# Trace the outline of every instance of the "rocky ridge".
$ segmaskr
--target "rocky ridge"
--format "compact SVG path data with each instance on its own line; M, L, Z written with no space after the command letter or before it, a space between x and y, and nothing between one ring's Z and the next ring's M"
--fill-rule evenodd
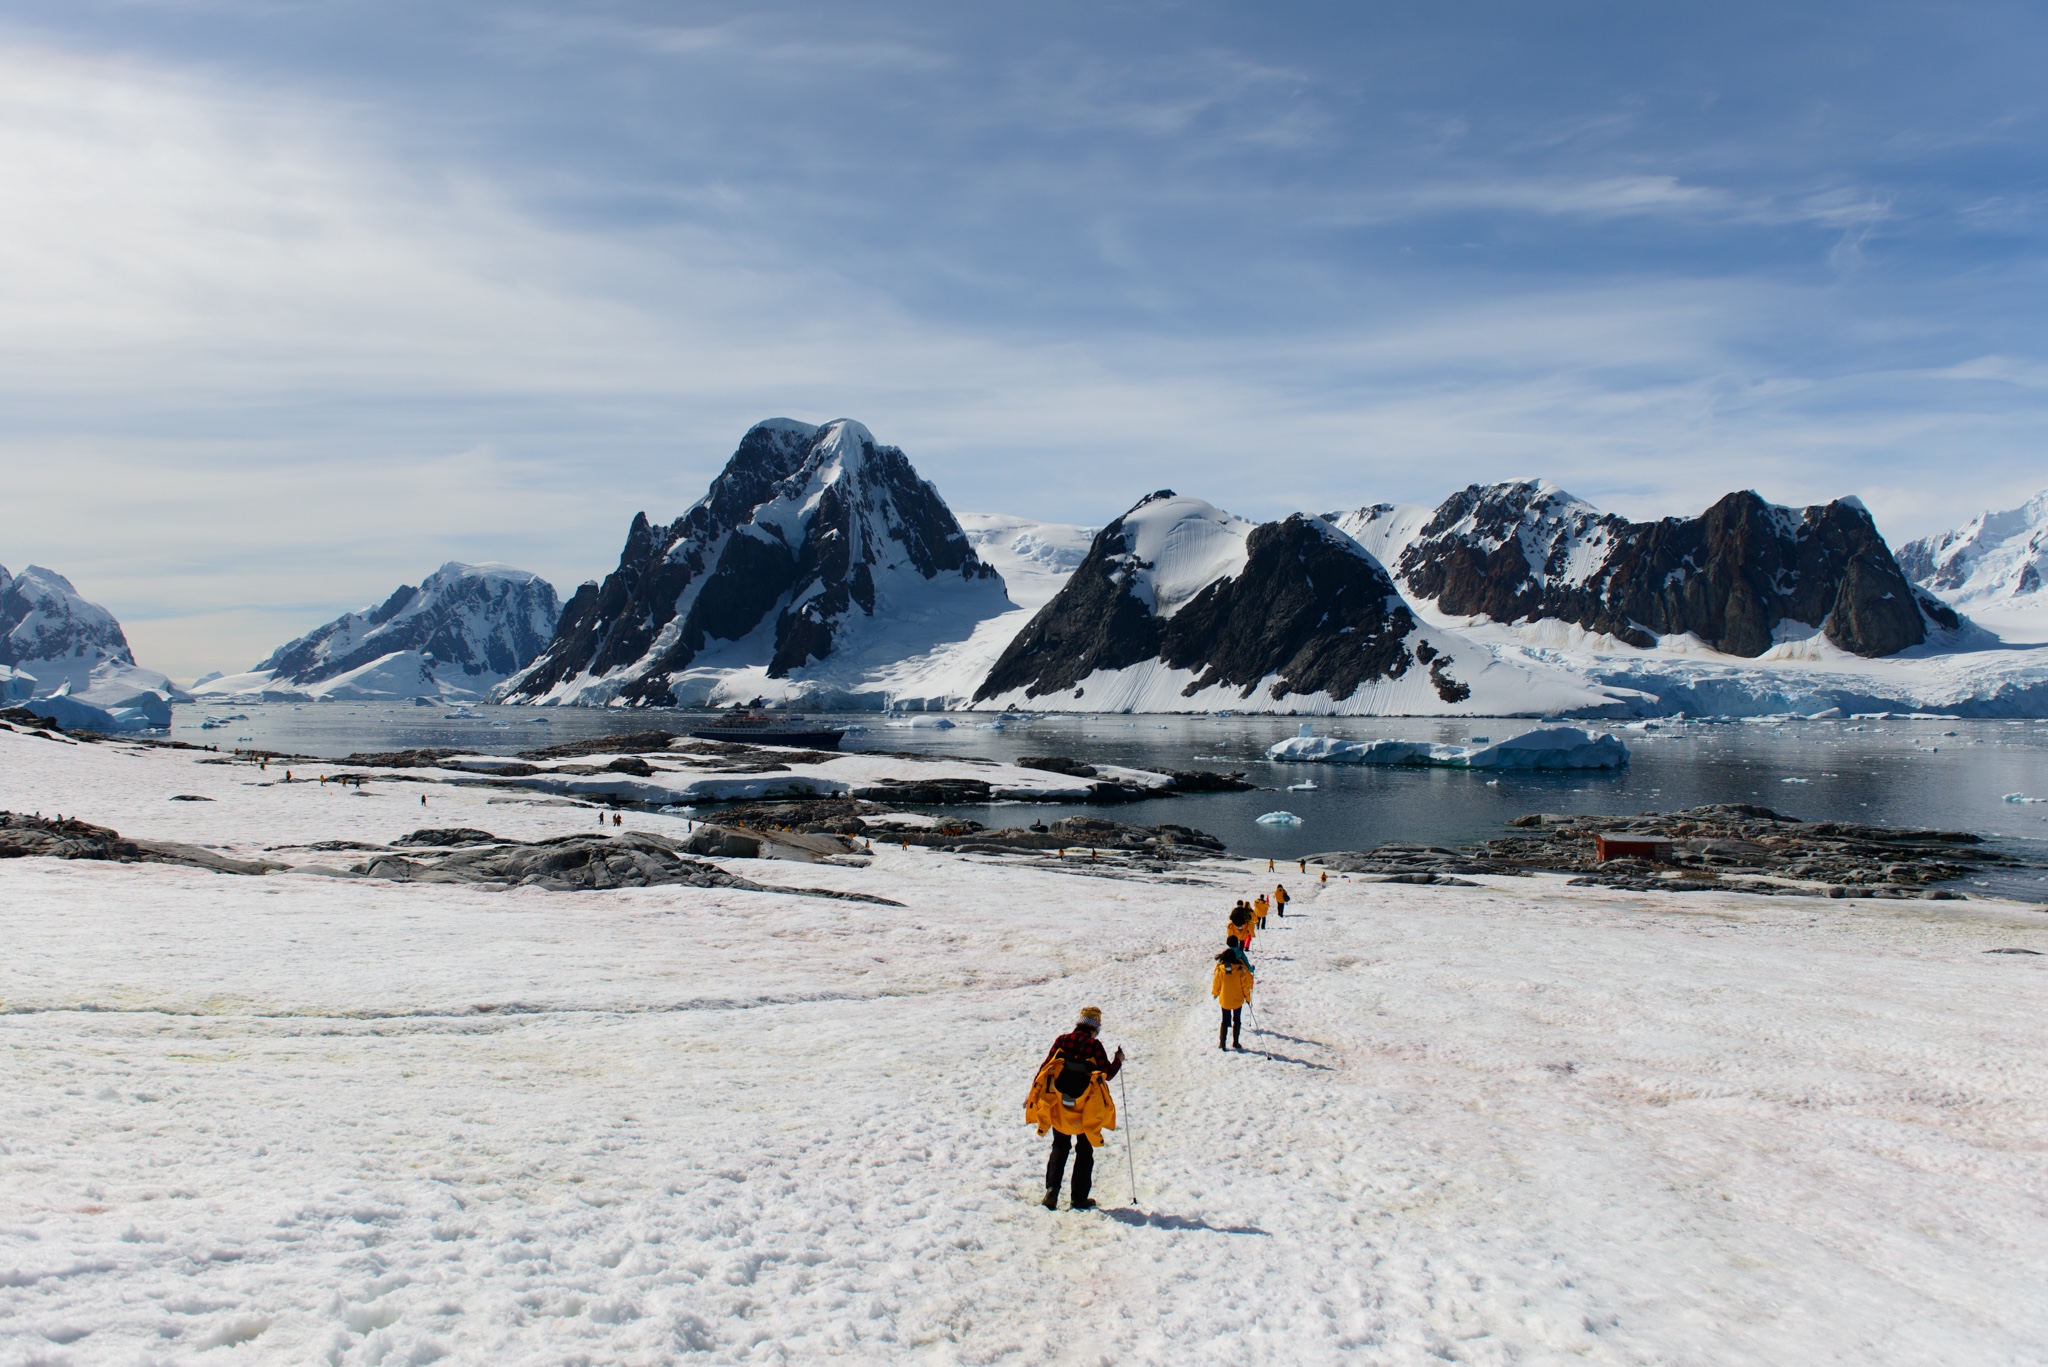
M1016 692L1029 699L1081 688L1092 675L1156 661L1170 669L1191 671L1182 696L1221 686L1248 698L1266 681L1273 701L1315 692L1346 700L1365 682L1401 678L1412 668L1426 670L1438 696L1451 703L1470 695L1452 671L1456 659L1420 627L1382 566L1355 542L1323 521L1298 514L1274 523L1247 527L1238 546L1210 533L1214 546L1184 563L1169 563L1189 526L1205 530L1227 517L1208 505L1162 489L1098 532L1087 556L1059 592L1011 642L975 695L977 702ZM1172 601L1158 591L1161 578L1169 578L1184 590Z
M878 444L862 424L844 420L818 427L778 418L751 428L704 498L665 528L635 515L617 569L602 582L582 585L564 608L555 636L538 660L499 692L503 700L689 705L705 699L677 695L684 672L712 653L727 667L762 667L770 679L787 678L835 655L851 636L900 637L899 649L911 651L919 630L964 639L976 622L1011 609L998 574L980 559L935 487L920 478L901 449Z
M1404 589L1446 614L1510 623L1550 618L1636 646L1651 647L1660 636L1690 634L1719 652L1754 658L1773 648L1788 630L1817 629L1840 649L1874 659L1926 642L1930 625L1952 631L1961 625L1953 610L1909 583L1862 504L1851 498L1797 510L1767 503L1753 491L1730 493L1700 515L1638 523L1598 510L1544 481L1468 486L1446 499L1420 527L1392 528L1412 518L1400 505L1380 505L1329 519L1368 546L1385 544Z
M1981 837L1962 832L1904 829L1839 822L1803 822L1757 805L1726 804L1632 817L1532 814L1508 823L1518 832L1463 849L1390 844L1367 852L1336 852L1308 857L1333 871L1369 875L1572 873L1574 885L1669 891L1737 891L1777 896L1953 899L1959 895L1936 886L1983 868L2019 866L2012 857L1982 848ZM1670 842L1669 860L1597 859L1595 836L1657 837Z

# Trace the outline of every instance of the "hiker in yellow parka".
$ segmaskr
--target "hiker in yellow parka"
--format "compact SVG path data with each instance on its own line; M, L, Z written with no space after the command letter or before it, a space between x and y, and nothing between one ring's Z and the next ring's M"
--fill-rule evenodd
M1212 996L1216 997L1221 1008L1221 1022L1219 1028L1219 1049L1227 1049L1227 1038L1242 1052L1241 1035L1242 1008L1251 1000L1254 984L1254 971L1237 938L1228 937L1226 950L1216 956L1216 966L1212 975Z
M1256 919L1254 911L1240 898L1230 914L1226 928L1226 936L1237 940L1241 948L1248 949L1256 933Z
M1055 1132L1046 1174L1045 1208L1057 1209L1058 1190L1065 1173L1070 1148L1075 1149L1071 1209L1093 1209L1097 1203L1090 1198L1094 1149L1102 1144L1101 1129L1116 1129L1116 1110L1107 1083L1121 1068L1125 1052L1119 1047L1113 1059L1107 1056L1097 1038L1101 1027L1100 1007L1083 1007L1074 1030L1056 1039L1038 1072L1025 1103L1025 1118L1043 1136L1049 1129Z
M1290 895L1283 885L1276 885L1272 898L1274 907L1278 915L1284 918L1286 906L1290 900Z
M1267 897L1262 893L1254 901L1253 906L1256 928L1261 931L1265 928L1265 922L1270 909L1270 905Z

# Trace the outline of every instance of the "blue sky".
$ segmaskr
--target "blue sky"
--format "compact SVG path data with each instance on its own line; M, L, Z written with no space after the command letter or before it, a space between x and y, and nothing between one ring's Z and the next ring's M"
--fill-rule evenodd
M285 637L454 558L506 560L545 573L564 591L611 568L632 512L680 513L756 418L855 416L905 450L955 507L1097 523L1164 485L1254 516L1441 497L1467 482L1540 475L1631 516L1693 511L1738 486L1793 504L1857 492L1897 541L2048 486L2046 10L2018 4L1690 7L1607 4L574 5L15 0L0 27L1 564L48 563L122 616L143 660L178 674L247 665Z

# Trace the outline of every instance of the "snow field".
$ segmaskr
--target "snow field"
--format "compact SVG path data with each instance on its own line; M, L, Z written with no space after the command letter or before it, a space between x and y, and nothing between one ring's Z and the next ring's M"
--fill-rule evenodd
M732 862L750 877L884 893L905 909L725 890L645 889L577 895L33 860L0 863L0 1089L0 1362L611 1362L1702 1363L2022 1363L2048 1338L2042 1148L2048 1137L2048 964L1984 949L2048 946L2043 929L1992 903L1889 910L1711 894L1646 896L1503 878L1476 889L1287 880L1298 901L1256 941L1261 985L1244 1055L1217 1053L1207 971L1231 899L1272 885L1262 862L1221 864L1190 886L880 845L871 869ZM416 802L234 786L246 770L24 739L0 750L0 806L62 809L134 834L197 840L207 822L236 826L244 849L318 836L382 839L422 823ZM1127 1203L1127 1125L1097 1158L1098 1214L1037 1207L1046 1143L1020 1122L1023 1091L1044 1048L1088 1002L1106 1010L1106 1043L1125 1046L1141 1205ZM517 830L583 815L435 788L431 823ZM167 802L202 776L228 775L214 804Z

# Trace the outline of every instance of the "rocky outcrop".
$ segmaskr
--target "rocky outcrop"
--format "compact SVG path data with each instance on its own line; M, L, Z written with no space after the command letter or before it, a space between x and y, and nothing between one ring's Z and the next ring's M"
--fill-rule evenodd
M878 445L865 427L847 420L818 427L778 418L750 429L704 499L664 528L636 514L616 570L601 583L586 583L573 595L543 656L500 692L506 700L675 704L674 681L706 653L760 635L757 656L728 663L765 665L771 678L784 678L834 654L857 624L876 624L883 635L896 617L955 618L967 625L1010 607L997 573L978 558L943 499L896 447Z
M417 652L429 662L437 678L479 689L493 685L531 664L553 637L561 610L554 587L539 576L504 565L449 562L415 586L401 585L380 604L342 615L278 649L255 669L272 673L276 681L304 686L331 680L399 651Z
M1554 618L1646 648L1662 635L1691 634L1723 653L1755 658L1773 647L1788 624L1820 629L1837 647L1868 658L1892 654L1926 640L1926 618L1951 630L1959 624L1952 611L1914 591L1862 505L1851 498L1796 510L1769 504L1753 492L1730 493L1699 516L1637 523L1599 512L1551 485L1526 482L1468 488L1449 498L1399 555L1396 568L1410 593L1450 614L1483 617L1502 622Z
M975 695L978 701L1017 691L1030 698L1076 688L1093 674L1153 662L1193 673L1182 696L1221 686L1248 696L1268 679L1271 698L1318 692L1342 701L1368 681L1400 678L1419 663L1428 667L1439 696L1457 702L1464 687L1450 671L1455 660L1416 636L1418 625L1383 567L1355 542L1322 520L1301 515L1239 531L1224 525L1217 510L1168 490L1151 495L1101 531L1066 584L1009 645Z

